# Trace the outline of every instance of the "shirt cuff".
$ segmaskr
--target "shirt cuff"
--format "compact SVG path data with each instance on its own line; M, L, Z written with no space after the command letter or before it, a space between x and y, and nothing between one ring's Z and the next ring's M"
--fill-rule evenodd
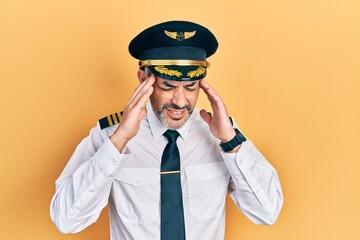
M113 144L109 138L108 138L98 150L93 158L96 159L96 163L102 170L105 174L112 177L116 176L119 171L120 171L123 162L127 159L128 155L129 154L121 154L118 150Z
M253 144L250 140L245 140L247 141L243 142L238 152L232 153L228 153L221 151L221 154L229 170L231 175L235 176L237 175L241 175L241 172L245 172L252 168L255 164L255 160L252 156L252 152L255 146Z

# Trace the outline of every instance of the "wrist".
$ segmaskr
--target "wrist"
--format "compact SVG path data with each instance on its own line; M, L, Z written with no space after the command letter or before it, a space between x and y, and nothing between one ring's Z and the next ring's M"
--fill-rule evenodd
M241 148L242 144L239 145L232 150L228 152L225 153L234 153L239 152L237 151Z
M224 143L228 142L233 139L236 135L235 129L231 129L231 131L228 131L232 133L226 136L224 136L218 139L222 142L220 143Z
M238 150L243 142L247 140L246 139L238 129L234 129L235 135L231 140L225 142L221 142L220 145L220 146L224 152L234 152L238 151Z
M129 140L120 136L121 135L116 134L116 132L108 138L110 139L110 140L113 144L118 150L120 153L124 149L127 144Z

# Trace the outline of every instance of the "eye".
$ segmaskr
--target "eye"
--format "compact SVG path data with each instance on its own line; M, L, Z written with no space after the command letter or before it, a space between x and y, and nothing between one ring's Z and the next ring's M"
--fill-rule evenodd
M172 87L167 88L161 87L159 88L163 91L169 91L173 89Z
M195 91L196 89L196 85L194 84L189 84L191 85L184 86L186 90L191 91Z
M177 86L174 86L171 84L167 82L161 82L163 83L159 84L159 88L163 91L169 91L175 88Z

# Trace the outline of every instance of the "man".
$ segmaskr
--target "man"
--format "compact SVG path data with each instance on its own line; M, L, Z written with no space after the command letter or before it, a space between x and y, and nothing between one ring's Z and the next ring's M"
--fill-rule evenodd
M56 183L56 191L51 204L51 218L60 231L67 233L79 232L96 221L103 208L108 204L110 213L111 239L153 239L172 240L179 239L198 240L223 239L225 226L225 201L227 191L241 211L256 224L274 224L282 207L283 197L277 173L250 141L244 137L228 114L222 99L204 79L208 65L207 58L216 52L218 44L216 38L209 30L195 23L180 21L172 21L156 25L145 30L132 40L129 47L131 55L140 60L138 73L139 85L121 113L113 114L100 120L98 124L79 145ZM211 104L213 114L202 110L194 109L200 90L206 94Z

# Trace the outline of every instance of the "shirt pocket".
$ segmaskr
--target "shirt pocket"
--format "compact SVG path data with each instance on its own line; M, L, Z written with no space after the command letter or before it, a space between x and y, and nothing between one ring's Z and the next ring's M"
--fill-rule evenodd
M136 168L123 167L115 179L115 185L113 188L113 194L115 205L121 219L125 222L143 224L150 223L158 219L160 215L160 175L158 169Z
M189 198L189 209L191 214L200 219L212 218L218 215L223 213L225 209L225 205L226 197L229 181L230 176L227 168L224 162L214 162L216 163L202 164L203 165L190 166L185 169L188 184Z

